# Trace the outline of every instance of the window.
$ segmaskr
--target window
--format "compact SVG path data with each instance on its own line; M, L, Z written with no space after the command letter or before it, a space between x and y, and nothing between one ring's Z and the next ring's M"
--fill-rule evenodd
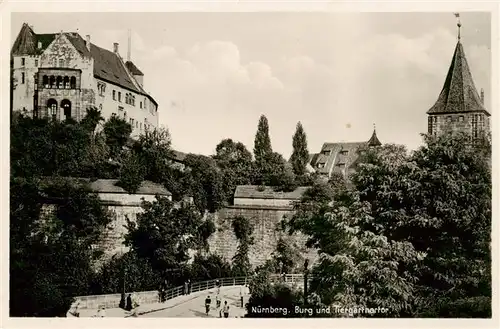
M54 88L56 87L55 84L56 83L55 76L50 76L50 81L49 85L50 83L50 88Z
M140 109L144 108L143 107L142 104L143 104L141 100L140 105Z
M58 76L57 79L57 88L58 88L62 89L63 87L63 81L61 76Z
M447 123L451 123L452 122L452 118L453 117L449 116L447 118Z
M323 155L328 156L331 154L331 150L324 150L323 153Z
M129 104L129 94L127 94L129 93L125 94L125 103L128 104Z
M38 67L39 62L37 61L39 60L35 59L35 67Z
M139 121L136 121L136 128L140 127L139 126Z
M118 101L121 102L122 101L121 98L122 100L121 96L121 92L118 92Z
M142 130L142 123L140 121L139 126L140 130Z
M116 113L112 113L111 117L116 117L118 115Z
M464 116L459 116L459 122L463 122L464 120Z
M320 169L325 167L325 163L318 163L317 167L320 168Z
M116 92L117 91L113 90L112 95L113 100L116 100Z
M102 104L99 104L99 110L103 111L102 110Z
M25 74L23 71L21 74L21 83L24 84L25 84Z
M25 58L21 58L21 66L25 66Z
M338 167L343 168L345 168L345 163L338 163Z
M63 80L64 84L64 88L66 89L70 89L70 78L67 76L65 76Z
M76 77L71 77L70 80L70 88L72 89L76 89Z
M59 59L59 67L64 67L64 59Z
M347 150L344 150L340 151L340 154L344 156L345 156L349 153L348 152Z
M49 86L49 80L47 75L44 75L42 79L42 83L45 88L48 88Z
M52 63L53 61L53 67L57 67L57 59L53 59Z

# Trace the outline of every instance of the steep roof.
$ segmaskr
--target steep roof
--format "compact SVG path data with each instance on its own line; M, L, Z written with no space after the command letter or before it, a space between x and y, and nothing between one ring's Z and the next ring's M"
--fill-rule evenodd
M462 44L459 39L457 43L451 63L446 78L444 85L436 102L427 112L427 114L452 113L477 112L477 111L489 113L486 110L477 91L467 62Z
M24 23L12 47L11 54L14 55L24 55L35 54L37 51L37 43L36 36L34 32L28 24Z
M374 129L373 133L370 139L367 143L368 143L368 146L381 146L382 144L379 140L376 134L376 130Z
M92 44L91 43L90 51L94 60L94 75L98 78L124 87L139 93L143 92L138 89L126 71L126 69L122 63L121 59L115 53Z
M127 66L119 56L113 52L97 46L91 43L90 53L86 45L86 41L76 32L65 32L64 34L74 47L82 56L89 57L91 56L94 60L94 76L101 79L138 93L149 98L155 105L159 105L135 80L133 75L143 75L137 67L131 62ZM32 28L26 23L24 23L13 45L11 54L16 56L25 55L39 55L51 44L58 34L35 34ZM38 42L41 42L42 48L38 49Z
M304 192L309 188L307 187L297 187L294 191L288 192L277 192L272 189L272 187L266 187L262 191L260 186L252 185L241 185L237 186L234 194L234 198L240 198L263 199L278 199L295 200L299 200L302 196Z
M137 75L142 76L144 75L137 67L133 62L129 61L128 60L125 64L127 68L133 75Z

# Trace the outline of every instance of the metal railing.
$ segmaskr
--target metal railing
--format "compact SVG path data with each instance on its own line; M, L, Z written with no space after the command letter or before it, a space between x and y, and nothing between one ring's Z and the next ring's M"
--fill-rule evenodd
M76 301L71 306L69 313L74 314L78 313L78 309L93 309L103 306L106 308L118 308L121 297L121 293L116 294L94 295L75 297ZM185 294L185 289L183 285L164 290L162 297L160 291L153 291L133 292L135 296L140 304L151 304L163 302L176 298ZM192 283L190 293L204 291L216 288L217 279L220 283L221 287L234 286L243 286L249 283L251 277L227 277ZM274 274L270 276L273 283L281 282L293 286L302 286L304 278L303 274L290 274L282 275ZM127 295L132 292L128 292Z

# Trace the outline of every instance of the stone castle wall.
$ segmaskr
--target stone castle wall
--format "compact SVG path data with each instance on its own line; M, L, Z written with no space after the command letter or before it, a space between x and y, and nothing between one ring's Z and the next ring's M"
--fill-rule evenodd
M302 256L308 258L311 263L317 259L317 251L305 248L306 237L297 233L290 237L278 229L280 221L293 213L291 207L254 206L241 205L227 207L211 215L217 229L209 239L210 251L220 256L230 262L235 254L239 243L234 233L232 225L233 219L239 216L247 218L253 226L253 232L254 244L250 247L249 256L251 264L255 267L264 264L266 260L270 259L272 254L275 250L279 238L282 237L295 245L301 252Z

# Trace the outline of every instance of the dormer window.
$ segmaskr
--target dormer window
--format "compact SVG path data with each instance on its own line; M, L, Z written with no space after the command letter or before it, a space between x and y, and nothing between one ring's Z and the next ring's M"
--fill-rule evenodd
M340 154L344 156L345 156L349 153L348 152L347 150L344 150L340 151Z
M345 168L345 163L338 163L337 166L341 168Z
M38 49L41 49L42 48L42 44L39 40L37 47L38 45Z
M323 155L328 156L331 154L331 150L325 150L321 153L323 153Z
M325 163L318 163L317 167L320 169L325 167Z

